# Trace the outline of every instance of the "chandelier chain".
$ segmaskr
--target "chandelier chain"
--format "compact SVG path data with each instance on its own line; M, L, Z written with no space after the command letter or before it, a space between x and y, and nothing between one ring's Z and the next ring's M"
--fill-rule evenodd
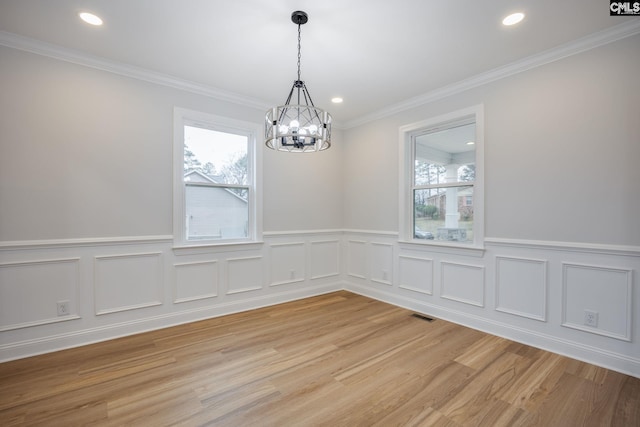
M299 82L301 79L301 24L298 24L298 47L297 68L298 73L297 78Z

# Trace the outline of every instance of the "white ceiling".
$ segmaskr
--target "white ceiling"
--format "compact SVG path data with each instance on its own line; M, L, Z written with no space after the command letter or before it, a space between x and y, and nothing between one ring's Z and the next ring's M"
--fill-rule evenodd
M347 123L418 96L557 47L637 18L610 17L606 0L469 0L465 1L403 0L111 0L0 0L0 30L74 50L121 64L127 64L249 98L267 106L283 103L296 76L297 28L290 20L291 11L304 10L309 14L309 22L302 26L302 75L316 105L329 110L338 122ZM102 17L106 24L97 29L78 20L77 13L82 10L90 11ZM503 27L502 17L514 11L526 12L526 20L514 27ZM344 104L331 105L330 98L342 95Z

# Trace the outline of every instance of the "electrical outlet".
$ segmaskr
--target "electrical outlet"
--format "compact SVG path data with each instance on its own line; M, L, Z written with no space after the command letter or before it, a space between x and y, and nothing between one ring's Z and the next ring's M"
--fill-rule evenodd
M70 314L70 310L69 301L58 301L57 304L57 315L60 316L65 316Z
M387 281L388 279L388 272L387 270L383 270L382 273L382 280Z
M295 279L295 270L290 270L290 279L293 280Z
M584 310L584 323L585 325L593 327L597 327L598 321L598 312L590 310Z

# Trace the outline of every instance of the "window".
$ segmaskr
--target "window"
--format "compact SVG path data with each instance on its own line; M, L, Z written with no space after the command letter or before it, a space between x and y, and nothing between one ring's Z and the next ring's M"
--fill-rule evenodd
M400 128L401 146L401 181L403 185L401 192L401 223L403 240L416 242L446 245L481 246L483 239L483 178L483 111L482 106L477 106Z
M174 235L177 244L190 246L206 244L248 242L257 240L260 236L259 201L257 184L258 156L261 146L257 140L260 128L253 124L176 108L174 115Z

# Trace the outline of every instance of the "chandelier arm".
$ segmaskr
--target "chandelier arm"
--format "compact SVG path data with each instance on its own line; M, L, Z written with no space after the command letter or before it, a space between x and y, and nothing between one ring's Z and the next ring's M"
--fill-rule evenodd
M289 105L292 97L293 92L295 88L295 84L294 84L291 89L289 93L285 103L284 105Z
M310 102L311 106L315 107L315 105L313 102L309 92L305 84L303 82L303 91L304 91L306 95L305 96L305 100L308 96L308 105Z
M308 121L311 122L313 121L314 114L312 113L316 111L315 107L311 104L313 108L308 108L304 109L308 116ZM303 89L303 94L305 102L305 103L308 107L309 105L308 91L304 87ZM317 112L316 115L317 117Z
M324 122L320 117L318 113L318 110L316 109L314 104L312 100L309 92L305 85L303 89L303 90L305 94L305 102L306 100L307 96L309 101L306 103L309 104L309 102L313 108L314 106L313 110L318 121L324 125Z
M288 107L290 104L291 97L292 97L295 86L295 84L293 85L289 93L286 101L284 105ZM289 108L284 108L281 113L278 119L278 122L281 122L286 113L288 109Z

